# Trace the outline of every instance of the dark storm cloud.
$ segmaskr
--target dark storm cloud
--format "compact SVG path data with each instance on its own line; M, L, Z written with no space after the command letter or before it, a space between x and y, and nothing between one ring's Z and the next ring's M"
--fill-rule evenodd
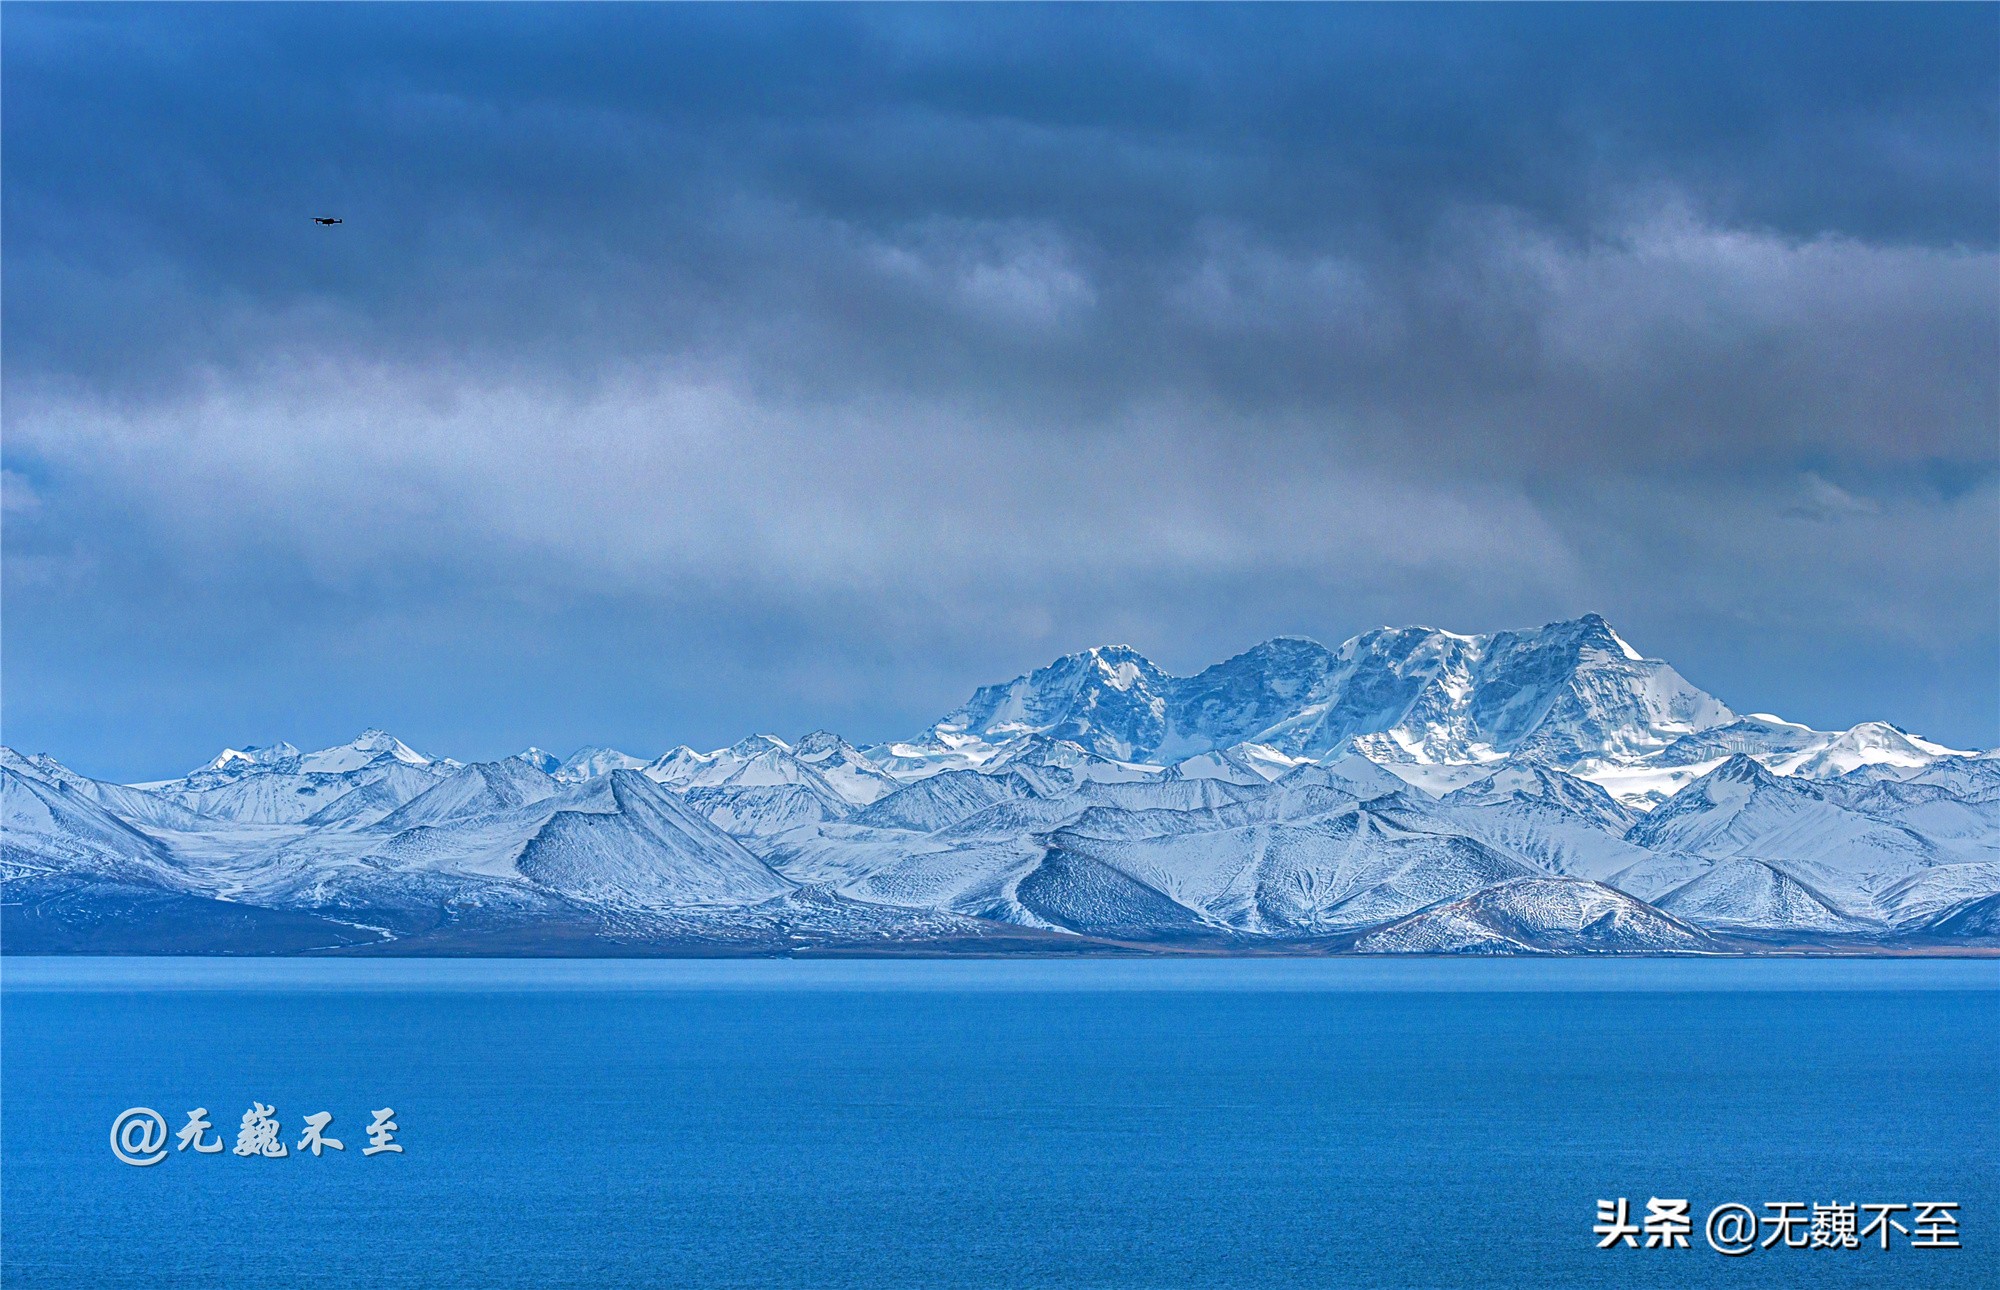
M1884 716L1965 741L1995 739L1996 371L2000 340L2000 14L1988 7L928 8L311 6L9 8L4 85L10 723L109 742L122 710L93 701L108 673L166 705L161 744L221 739L193 715L255 651L259 699L229 698L232 721L413 721L495 753L515 729L464 713L497 688L533 738L721 739L750 726L844 721L857 737L896 733L976 680L1115 635L1187 667L1281 629L1336 636L1390 619L1481 630L1596 608L1734 703L1826 722ZM610 641L659 643L590 686L531 679L560 652L558 620ZM645 670L735 674L753 656L756 676L710 686ZM1807 677L1800 656L1851 660Z

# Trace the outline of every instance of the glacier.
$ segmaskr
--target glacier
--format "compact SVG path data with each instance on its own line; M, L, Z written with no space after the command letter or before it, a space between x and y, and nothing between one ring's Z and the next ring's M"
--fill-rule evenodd
M1123 645L1093 647L990 687L910 738L861 747L823 729L792 741L761 733L709 752L681 745L655 757L590 746L563 758L536 747L489 763L426 755L379 729L316 752L281 743L231 748L181 778L128 785L92 780L47 754L0 750L0 950L9 953L676 954L917 953L1399 953L1478 954L1980 953L2000 948L2000 755L1949 748L1881 721L1823 732L1764 713L1738 714L1591 614L1529 630L1470 636L1426 627L1380 628L1333 647L1284 636L1182 678Z

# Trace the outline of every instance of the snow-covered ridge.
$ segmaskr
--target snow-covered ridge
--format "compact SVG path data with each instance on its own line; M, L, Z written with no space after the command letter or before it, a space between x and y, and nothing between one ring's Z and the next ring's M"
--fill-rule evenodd
M1377 629L1330 648L1300 637L1278 637L1188 677L1171 676L1125 645L1074 653L1009 682L988 686L918 736L868 748L874 763L898 778L999 763L1029 740L1064 744L1091 756L1143 770L1183 765L1188 773L1220 773L1221 761L1255 760L1267 773L1356 751L1435 792L1458 788L1512 757L1526 756L1576 772L1643 810L1740 751L1782 773L1828 778L1870 765L1912 770L1958 752L1877 721L1827 733L1761 714L1742 718L1663 662L1643 655L1597 614L1529 630L1470 636L1424 627Z
M1949 946L1991 935L2000 887L2000 757L1956 751L1880 722L1821 732L1765 714L1739 716L1591 616L1530 631L1467 636L1427 628L1379 629L1330 649L1303 638L1277 638L1189 677L1172 677L1126 646L1086 650L976 694L916 738L862 749L823 729L793 740L761 733L709 752L681 746L654 757L591 746L562 759L538 747L486 764L429 756L379 730L313 753L282 743L230 749L181 778L134 786L97 782L46 756L0 750L0 863L10 948L180 948L206 934L232 953L409 939L420 949L725 946L770 950L817 944L1244 946L1466 953L1722 952L1778 944Z

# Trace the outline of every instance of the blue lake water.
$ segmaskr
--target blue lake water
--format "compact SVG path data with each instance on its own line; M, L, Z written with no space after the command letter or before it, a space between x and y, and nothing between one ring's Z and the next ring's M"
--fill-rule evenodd
M8 1287L1156 1287L2000 1285L2000 963L1985 961L1220 961L632 962L0 960L0 1270ZM1963 1250L1767 1250L1724 1259L1701 1240L1700 1218L1723 1201L1960 1201ZM158 1109L175 1129L199 1105L230 1144L252 1100L274 1106L289 1148L309 1111L330 1110L345 1152L271 1160L175 1152L151 1169L119 1164L108 1144L113 1117L135 1104ZM1597 1250L1591 1230L1599 1197L1688 1197L1698 1224L1690 1250ZM370 1110L393 1106L405 1153L361 1156Z

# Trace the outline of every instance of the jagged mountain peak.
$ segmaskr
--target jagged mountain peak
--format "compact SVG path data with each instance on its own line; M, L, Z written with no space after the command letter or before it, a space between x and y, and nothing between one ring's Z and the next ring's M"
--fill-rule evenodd
M1779 780L1748 754L1738 753L1730 756L1701 780L1697 781L1696 786L1706 785L1745 784L1762 787L1779 787Z
M417 751L394 736L378 728L370 728L348 742L304 754L299 757L299 768L308 773L338 773L355 769L380 759L389 759L414 767L430 767L435 759Z
M396 807L372 826L376 831L394 833L422 825L434 826L451 821L502 811L551 797L561 790L561 784L545 771L515 755L495 762L472 763L460 766L438 780L433 787Z
M1563 766L1597 755L1627 760L1653 752L1688 734L1734 720L1734 713L1660 661L1645 658L1596 613L1528 630L1469 636L1428 627L1383 628L1358 635L1333 650L1298 635L1272 638L1189 677L1171 676L1125 645L1072 653L1010 682L988 686L918 739L894 746L898 759L947 755L976 765L997 746L1031 734L1067 740L1100 757L1160 764L1254 742L1293 758L1319 758L1357 737L1380 736L1370 748L1391 760L1463 764L1526 751Z
M968 742L991 747L1026 734L1070 740L1099 755L1124 760L1156 749L1162 736L1165 705L1161 692L1172 679L1128 646L1106 646L1070 654L1013 681L980 688L966 705L943 718L918 743L945 751Z
M1619 635L1604 616L1595 612L1587 612L1575 618L1545 624L1541 631L1545 635L1566 635L1576 640L1580 645L1604 648L1612 651L1631 662L1657 661L1648 659Z
M1065 657L1081 664L1085 663L1116 673L1126 668L1143 669L1152 669L1154 665L1148 658L1129 644L1113 643L1088 648Z
M225 748L215 757L194 772L230 772L239 773L263 767L277 766L294 760L301 755L298 748L286 742L263 746L251 744L240 748Z
M1754 798L1775 794L1781 797L1806 794L1811 791L1794 781L1781 780L1748 754L1735 753L1685 786L1650 813L1639 827L1658 831L1668 827L1668 822L1680 817L1710 813L1718 810L1739 811Z
M267 786L283 778L320 780L323 787L330 781L359 774L377 778L396 768L429 776L445 772L459 763L428 757L386 732L371 728L349 742L303 753L290 743L227 749L200 768L179 779L136 784L129 787L172 794L201 794L234 788L259 791L269 796L280 791Z
M377 752L407 749L407 745L388 732L378 727L369 727L346 745L360 750Z
M792 746L793 753L803 760L816 761L845 752L859 752L840 735L824 729L818 729L801 736Z

